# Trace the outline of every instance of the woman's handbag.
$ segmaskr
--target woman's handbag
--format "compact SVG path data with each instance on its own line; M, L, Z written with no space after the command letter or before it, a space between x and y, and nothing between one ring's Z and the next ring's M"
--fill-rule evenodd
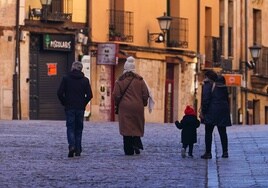
M115 114L118 114L119 112L119 105L121 101L121 100L123 97L128 88L132 81L133 81L134 77L132 79L124 91L123 94L120 95L116 101L118 102L115 104Z

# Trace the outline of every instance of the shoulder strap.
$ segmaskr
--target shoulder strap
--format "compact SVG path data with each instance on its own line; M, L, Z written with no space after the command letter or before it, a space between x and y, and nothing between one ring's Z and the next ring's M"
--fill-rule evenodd
M120 100L119 98L118 104L118 106L125 93L130 85L134 78L134 76L131 81L129 83L124 91L121 95Z
M130 85L134 78L134 76L131 81L129 83L121 96L121 98L122 98Z
M214 81L212 87L211 92L213 92L214 91L216 83Z

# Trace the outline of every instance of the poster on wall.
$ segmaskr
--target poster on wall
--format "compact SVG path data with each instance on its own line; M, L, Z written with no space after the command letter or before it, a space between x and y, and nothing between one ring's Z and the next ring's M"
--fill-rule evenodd
M90 82L90 55L84 55L82 58L81 63L82 61L83 67L82 72L84 73L85 77L87 77L89 80ZM86 107L84 115L85 118L89 118L91 114L90 106L90 102L89 102Z
M116 65L117 63L117 58L118 44L108 43L100 43L99 45L98 43L97 58L97 64L106 65Z
M53 76L57 75L57 63L47 63L47 72L48 76Z

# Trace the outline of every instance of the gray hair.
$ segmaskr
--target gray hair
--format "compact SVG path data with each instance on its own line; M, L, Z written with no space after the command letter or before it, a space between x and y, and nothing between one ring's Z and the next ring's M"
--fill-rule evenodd
M83 67L82 63L78 61L76 61L72 63L71 71L75 70L82 71Z

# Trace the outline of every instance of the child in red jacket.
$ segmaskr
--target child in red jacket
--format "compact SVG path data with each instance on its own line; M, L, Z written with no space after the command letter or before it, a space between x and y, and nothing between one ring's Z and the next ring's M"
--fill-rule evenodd
M186 106L184 113L186 113L185 114L182 119L181 122L177 121L175 121L175 124L177 128L182 130L181 133L181 142L183 145L181 152L182 157L185 158L186 156L186 150L189 145L188 157L193 157L193 146L197 141L197 129L200 125L200 121L197 118L197 116L195 110L190 106Z

